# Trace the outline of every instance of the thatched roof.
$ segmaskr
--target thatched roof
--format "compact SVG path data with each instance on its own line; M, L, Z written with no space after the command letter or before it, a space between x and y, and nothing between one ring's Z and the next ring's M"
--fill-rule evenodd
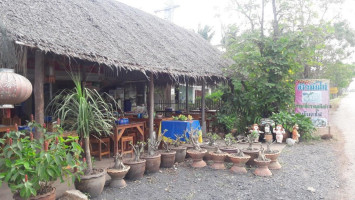
M173 76L206 77L223 77L222 67L227 67L231 62L223 58L222 53L211 45L196 33L187 30L142 11L113 0L0 0L0 19L5 25L11 38L21 44L68 57L81 59L130 70L148 71L156 73L167 73Z

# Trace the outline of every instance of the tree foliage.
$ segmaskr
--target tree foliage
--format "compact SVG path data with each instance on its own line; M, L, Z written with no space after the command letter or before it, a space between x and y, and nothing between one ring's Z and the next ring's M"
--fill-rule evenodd
M334 21L328 14L329 8L341 2L321 0L316 1L306 0L289 1L285 0L256 0L240 1L234 0L235 9L249 24L248 28L236 25L230 26L222 40L228 56L236 63L226 70L231 79L230 88L223 87L224 93L222 97L224 104L219 117L225 119L225 115L237 119L236 126L242 131L246 125L253 123L262 117L268 117L283 110L293 110L294 94L294 83L296 79L309 78L330 78L334 86L345 87L349 84L354 67L343 62L351 55L355 36L354 32L344 20ZM269 19L264 16L267 11L273 16Z

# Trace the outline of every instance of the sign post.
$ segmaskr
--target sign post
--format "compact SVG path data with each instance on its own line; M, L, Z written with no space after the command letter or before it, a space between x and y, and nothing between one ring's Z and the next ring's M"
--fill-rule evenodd
M323 79L304 79L300 80L296 80L295 89L295 112L310 117L313 123L317 127L324 127L328 126L329 114L329 80Z

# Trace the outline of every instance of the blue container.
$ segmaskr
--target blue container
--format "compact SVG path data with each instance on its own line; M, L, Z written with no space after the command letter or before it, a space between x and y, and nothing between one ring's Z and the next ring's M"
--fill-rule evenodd
M129 124L129 119L127 118L125 118L125 124Z
M44 122L47 123L52 122L52 116L47 116L44 118Z
M121 118L119 121L120 126L121 125L125 124L129 124L129 119L127 118Z
M115 119L115 124L118 125L120 124L118 118L116 121Z

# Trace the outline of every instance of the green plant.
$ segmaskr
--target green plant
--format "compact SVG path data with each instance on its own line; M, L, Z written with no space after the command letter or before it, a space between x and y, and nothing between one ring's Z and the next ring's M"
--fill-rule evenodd
M229 114L219 113L217 115L217 121L219 125L223 128L225 132L229 132L237 126L237 116L233 114Z
M225 135L224 141L225 141L226 146L230 146L234 143L236 143L235 137L234 137L232 133L227 133L229 134Z
M137 162L141 161L140 160L140 157L141 153L145 152L144 151L144 147L146 144L147 143L143 142L138 141L134 146L131 141L129 144L132 146L135 156L134 161Z
M218 134L214 133L207 133L207 138L208 136L209 141L208 145L211 146L215 145L216 141L221 138L220 137Z
M167 129L165 129L163 133L159 134L157 138L155 134L153 134L153 138L151 140L149 137L148 142L148 153L150 156L154 156L155 155L155 151L159 149L158 148L161 142L164 135L167 131Z
M3 182L7 182L10 188L13 193L18 193L21 197L26 199L32 196L40 195L51 191L52 188L51 184L59 178L64 183L63 177L70 177L73 183L82 173L83 166L80 161L80 154L83 150L77 142L78 137L74 137L62 138L63 129L59 126L56 127L57 132L50 135L46 133L46 129L34 122L30 122L29 127L36 127L38 131L44 132L43 137L37 140L33 138L33 133L29 136L22 132L18 131L7 132L0 141L5 145L0 154L0 184Z
M59 93L50 103L47 109L51 110L53 115L62 119L63 127L67 128L71 130L76 130L80 137L84 139L85 153L87 168L85 171L85 175L91 174L93 169L89 145L89 138L91 133L101 134L103 133L108 135L111 134L115 118L114 114L115 108L117 108L116 104L107 103L106 99L111 99L110 103L116 101L110 96L106 94L107 98L102 97L96 90L92 90L81 86L80 77L70 73L70 75L75 85L74 89L68 90L66 89Z
M287 131L291 132L295 124L298 124L299 128L299 131L302 139L307 140L316 139L313 135L313 133L316 129L313 124L310 118L298 113L291 113L283 111L282 111L278 113L273 113L273 114L270 118L276 122L276 124L281 124Z
M184 137L186 133L184 133L184 136L178 135L175 134L175 138L177 139L173 140L173 143L174 147L179 147L181 144L181 139L184 138Z

